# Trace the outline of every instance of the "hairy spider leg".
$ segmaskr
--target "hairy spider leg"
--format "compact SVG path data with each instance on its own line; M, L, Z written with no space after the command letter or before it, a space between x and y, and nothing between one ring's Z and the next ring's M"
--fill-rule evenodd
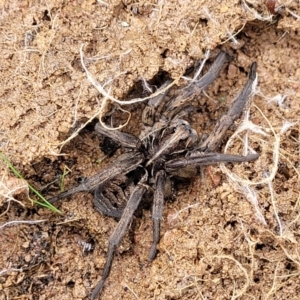
M144 161L144 155L136 152L132 152L127 155L122 160L118 161L113 165L105 168L99 173L92 176L87 179L81 184L66 191L48 200L51 204L59 200L72 195L76 193L85 191L89 192L95 190L99 185L103 184L117 175L123 173L127 173L133 170Z
M107 198L103 193L106 188L105 184L97 187L94 193L94 198L93 202L96 209L102 214L119 219L121 218L123 212L123 208L118 208L113 205L112 204L110 199L115 199L115 202L117 202L117 198L118 197L123 198L124 195L122 189L118 186L116 185L117 197L113 194L112 192L106 191L105 191L108 196Z
M166 106L165 112L168 116L168 118L172 118L172 116L178 113L178 108L180 108L186 103L188 103L197 96L199 96L203 89L204 89L214 81L217 77L225 64L229 62L232 58L226 53L221 51L218 55L209 69L205 75L201 77L198 81L196 81L191 84L185 89L183 91L179 96L172 98Z
M163 101L165 96L166 96L170 89L170 88L163 92L162 92L156 96L151 98L148 102L142 113L142 121L144 125L153 126L156 116L160 114L159 109L159 107ZM160 87L159 91L164 89L172 83L172 80L168 80Z
M256 160L259 156L258 154L250 154L246 156L235 155L231 154L209 153L203 153L198 155L185 158L178 158L170 160L165 163L166 169L169 173L170 172L174 171L179 168L183 168L189 166L198 166L209 165L222 162L229 162L233 163L238 162L245 162L252 161Z
M119 144L124 147L136 149L140 144L140 140L136 137L130 134L107 128L106 128L99 123L98 122L95 126L95 131L99 134L103 135L112 139Z
M227 113L223 116L220 119L217 123L214 129L205 141L197 148L201 151L208 152L216 151L215 150L221 142L227 130L240 115L243 111L250 96L253 92L253 86L256 85L257 80L257 76L256 71L257 66L256 62L252 63L248 77L248 80L240 93L236 99L231 106Z
M155 258L157 251L157 246L159 242L160 238L160 223L162 218L164 202L164 191L166 178L166 174L165 171L161 170L157 172L155 185L154 200L152 209L153 231L153 240L151 248L149 252L148 260L151 261Z
M146 167L150 165L156 160L163 155L168 154L172 151L174 151L174 149L178 144L181 140L185 140L186 139L190 136L191 132L191 128L188 122L185 121L180 119L176 119L172 125L174 129L174 133L172 134L163 141L162 140L162 144L158 147L153 155L148 161L146 165Z
M110 272L116 249L118 247L126 233L131 222L132 218L142 199L143 195L146 191L147 187L145 183L146 183L148 178L148 174L146 170L146 172L137 185L134 189L128 201L121 218L116 227L114 231L111 235L109 239L108 253L102 276L100 280L94 289L91 295L92 300L96 298L102 290L106 280Z
M165 106L165 111L162 115L168 120L171 120L180 118L184 115L192 111L193 106L189 105L186 108L185 104L191 102L192 99L200 95L201 91L209 85L216 79L224 65L232 59L226 52L221 51L217 56L207 73L198 80L189 85L181 94L176 97L173 97ZM152 126L152 130L149 132L141 132L141 138L142 140L156 131L157 128L162 129L167 127L169 123L162 119L155 121L155 116L159 115L161 114L154 110L161 104L164 99L165 93L164 93L150 99L147 105L143 111L142 120L144 124ZM170 80L166 83L169 84ZM164 83L163 87L166 85Z

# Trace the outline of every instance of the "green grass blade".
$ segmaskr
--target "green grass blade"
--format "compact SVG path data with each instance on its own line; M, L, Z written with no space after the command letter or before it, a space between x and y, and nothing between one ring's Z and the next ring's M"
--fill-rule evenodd
M39 205L47 208L57 213L61 213L58 209L46 200L34 187L27 183L30 190L35 194L36 194L38 198L42 200L42 202L40 201L29 199L35 203L39 204ZM2 152L0 152L0 157L4 162L17 177L26 181L22 175L19 172L10 162Z

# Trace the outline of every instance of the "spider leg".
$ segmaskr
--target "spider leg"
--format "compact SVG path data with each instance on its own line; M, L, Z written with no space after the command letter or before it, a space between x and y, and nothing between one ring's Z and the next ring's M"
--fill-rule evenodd
M63 192L57 196L54 197L47 201L51 202L49 203L53 203L59 200L72 195L75 193L85 191L92 191L96 189L99 185L103 184L114 177L119 174L127 173L135 169L139 165L143 162L144 158L143 154L135 152L133 152L126 155L122 160L118 161L113 165L105 168L99 173L92 176L87 179L79 185L68 190Z
M95 131L99 134L103 135L112 139L116 142L125 147L136 149L139 145L141 143L139 139L132 135L127 133L122 132L115 130L111 130L106 128L101 125L101 123L97 123L95 126Z
M153 229L153 240L151 248L149 253L148 260L151 261L155 258L157 251L157 244L159 243L160 237L160 224L162 217L164 202L164 191L165 185L166 175L165 171L161 170L156 174L156 182L155 184L156 186L154 194L154 201L152 209Z
M214 151L218 146L221 142L227 130L233 123L241 114L246 104L248 99L252 92L253 86L256 82L257 76L256 71L257 65L256 62L252 63L248 77L248 80L244 87L236 99L231 106L226 115L222 116L209 136L199 147L199 151L209 152Z
M116 249L119 245L126 233L131 222L134 213L138 207L147 188L146 184L148 177L147 172L141 179L137 185L134 189L128 201L121 218L116 227L109 239L109 242L107 258L102 275L100 280L94 289L91 295L91 299L95 299L101 291L110 272L114 256Z
M173 151L181 140L184 140L188 138L191 134L191 128L189 123L185 121L180 119L177 119L172 121L170 125L167 129L171 129L175 131L163 140L161 142L159 146L155 151L153 155L148 161L146 165L146 167L150 165L156 160L163 155L168 154Z
M107 216L110 216L119 219L121 218L123 212L123 208L118 208L112 205L111 200L117 198L112 192L106 191L108 197L107 197L103 194L103 190L107 187L105 185L101 185L96 188L96 189L94 193L94 200L93 202L96 209L101 213ZM121 191L118 191L118 197L121 195ZM120 186L119 189L121 190Z
M168 119L171 119L174 115L178 113L178 109L179 109L186 103L192 102L191 100L200 95L201 91L209 85L216 79L224 65L230 60L230 56L225 52L221 51L218 55L209 69L207 73L198 80L191 84L180 94L176 97L172 98L166 106L165 112L167 115Z
M166 169L167 172L171 172L174 171L179 168L183 168L189 166L193 166L210 165L215 163L224 162L229 162L233 163L238 162L245 162L252 161L256 160L259 156L258 154L250 154L246 156L242 156L230 154L210 153L204 153L202 154L193 156L185 158L178 158L172 159L168 161L165 163Z
M215 80L218 76L224 65L225 64L232 60L232 59L227 52L221 51L217 56L214 61L213 63L205 75L200 78L199 80L194 83L196 86L202 90L204 89L213 82L215 81Z
M122 175L117 178L113 178L113 182L108 182L104 184L97 187L94 193L94 198L93 202L96 209L102 214L116 218L119 220L121 217L125 206L127 201L126 197L123 190L120 185L126 184L127 178L125 175Z
M161 93L158 95L154 97L149 100L147 105L144 109L142 115L142 121L144 125L153 126L153 125L158 114L159 114L158 109L165 97L169 90L165 90L167 91ZM160 87L160 91L161 90L165 88L172 83L172 80L168 80Z

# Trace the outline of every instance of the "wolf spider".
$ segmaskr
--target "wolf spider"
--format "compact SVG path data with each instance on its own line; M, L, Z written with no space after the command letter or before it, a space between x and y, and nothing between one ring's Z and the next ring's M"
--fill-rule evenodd
M94 192L94 204L99 213L119 219L117 226L109 239L107 258L101 278L91 295L91 299L95 299L101 292L106 280L109 275L116 249L121 242L129 227L134 214L139 206L144 195L149 189L153 191L152 217L153 221L153 240L148 259L151 261L155 258L160 237L160 223L162 218L165 194L165 186L170 178L177 177L189 178L198 175L200 166L214 164L220 162L249 162L257 159L259 155L254 153L244 156L216 153L216 148L220 145L227 130L241 114L252 91L253 84L256 80L256 63L252 63L246 84L225 115L220 118L211 134L204 139L198 139L197 133L183 117L191 112L193 108L191 104L193 99L200 96L202 90L214 81L225 64L230 61L229 55L221 51L205 75L197 81L193 82L181 91L179 95L170 99L166 104L164 94L151 98L143 112L143 122L146 126L139 138L127 133L107 129L98 122L95 128L97 134L110 138L125 150L119 158L108 167L103 169L100 173L93 175L80 184L50 199L51 203L79 192ZM118 205L120 199L126 198L124 185L129 185L128 181L134 182L133 188L131 185L130 195L124 207Z

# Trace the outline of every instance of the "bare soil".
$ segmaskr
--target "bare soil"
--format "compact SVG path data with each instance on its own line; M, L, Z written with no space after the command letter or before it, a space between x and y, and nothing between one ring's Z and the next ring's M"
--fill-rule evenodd
M187 83L179 79L188 68L199 63L207 50L211 50L211 62L220 48L235 58L195 104L197 111L190 120L200 135L209 132L218 119L226 110L245 82L250 64L256 60L258 67L258 88L250 110L250 120L265 133L249 132L249 145L260 151L261 157L256 162L228 167L232 173L246 180L251 180L252 185L237 185L217 166L205 168L201 176L178 186L171 201L166 202L158 257L151 263L146 261L152 238L152 224L150 211L146 208L134 220L130 230L119 249L100 299L299 299L300 289L300 165L300 139L299 135L300 97L300 1L275 1L278 12L272 17L264 1L213 0L143 1L118 0L96 1L55 1L1 0L0 21L0 140L1 150L27 181L48 197L59 192L60 177L66 167L72 171L65 176L64 184L66 188L73 186L83 178L94 174L112 162L114 158L106 158L99 145L99 140L89 125L61 149L61 143L69 137L73 131L99 111L103 98L88 80L81 64L79 50L83 46L86 66L100 84L106 83L113 97L125 100L148 95L142 81L148 82L156 76L170 76L183 86ZM100 277L105 260L109 236L116 225L116 220L100 215L93 207L91 194L81 193L57 204L62 215L30 203L27 196L26 182L16 178L1 161L0 211L0 299L86 299ZM141 114L144 103L122 106L133 114L125 130L137 135L141 129ZM240 154L243 142L236 137L228 152ZM12 221L29 221L46 220L36 224L17 224ZM237 128L237 124L228 134L227 140ZM225 151L225 141L220 150Z

